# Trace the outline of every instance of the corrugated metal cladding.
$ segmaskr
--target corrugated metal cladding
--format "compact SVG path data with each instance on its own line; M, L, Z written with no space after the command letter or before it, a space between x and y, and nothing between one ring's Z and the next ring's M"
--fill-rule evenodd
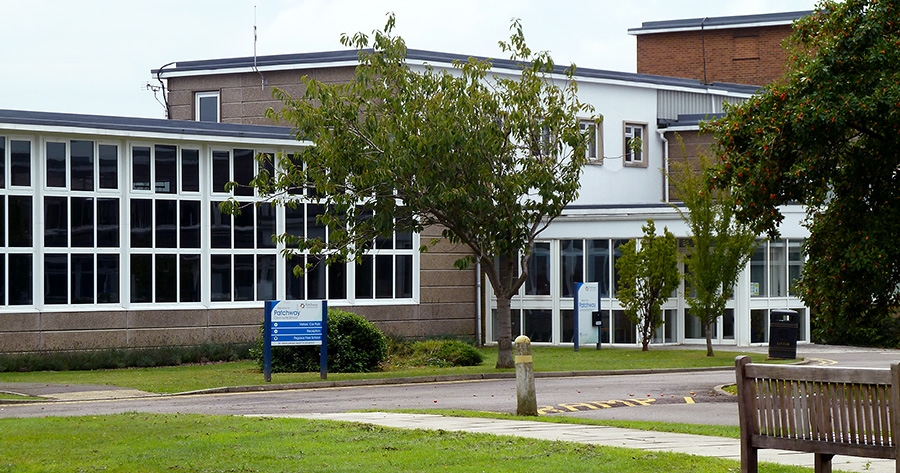
M720 113L724 112L723 102L734 104L743 102L745 99L736 97L715 95L704 93L696 93L679 91L663 90L657 90L658 106L658 118L672 120L677 120L679 115L713 113Z

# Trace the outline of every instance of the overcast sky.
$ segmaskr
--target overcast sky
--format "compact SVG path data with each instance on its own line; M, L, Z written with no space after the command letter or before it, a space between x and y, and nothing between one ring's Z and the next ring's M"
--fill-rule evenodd
M386 12L393 11L398 19L395 33L403 37L410 48L466 54L502 57L496 42L508 38L511 18L522 18L528 44L534 50L549 50L557 63L628 72L635 72L635 38L626 31L649 21L766 13L814 9L815 0L556 0L447 0L436 2L421 0L157 0L141 2L131 0L0 0L0 79L0 109L11 109L164 118L164 110L145 85L156 84L148 71L173 61L252 56L254 49L254 22L257 28L257 55L340 50L340 34L384 28Z

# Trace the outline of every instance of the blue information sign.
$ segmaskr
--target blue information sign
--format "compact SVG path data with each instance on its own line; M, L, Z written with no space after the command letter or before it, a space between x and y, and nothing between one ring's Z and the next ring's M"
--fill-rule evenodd
M327 374L327 300L305 301L292 300L288 301L267 301L265 306L264 337L264 375L266 383L271 381L271 347L276 346L321 345L320 360L321 378L326 380Z

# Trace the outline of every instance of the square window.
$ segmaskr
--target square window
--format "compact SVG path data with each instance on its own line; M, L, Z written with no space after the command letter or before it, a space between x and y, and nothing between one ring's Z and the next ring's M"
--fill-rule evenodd
M195 121L208 122L220 122L219 91L209 91L207 92L199 92L195 93L195 102L194 106L195 110Z
M647 163L645 156L647 147L646 140L646 125L635 123L624 123L624 165L629 166L646 167Z

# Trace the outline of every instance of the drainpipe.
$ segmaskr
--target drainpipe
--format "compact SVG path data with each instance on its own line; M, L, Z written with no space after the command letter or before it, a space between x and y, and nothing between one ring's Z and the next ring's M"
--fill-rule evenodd
M664 183L663 196L664 194L664 202L668 204L670 200L669 195L669 161L668 140L664 136L664 131L656 130L663 144L664 171L663 175Z
M482 326L482 297L481 266L479 261L476 264L476 339L476 345L480 347L484 345L483 341Z

